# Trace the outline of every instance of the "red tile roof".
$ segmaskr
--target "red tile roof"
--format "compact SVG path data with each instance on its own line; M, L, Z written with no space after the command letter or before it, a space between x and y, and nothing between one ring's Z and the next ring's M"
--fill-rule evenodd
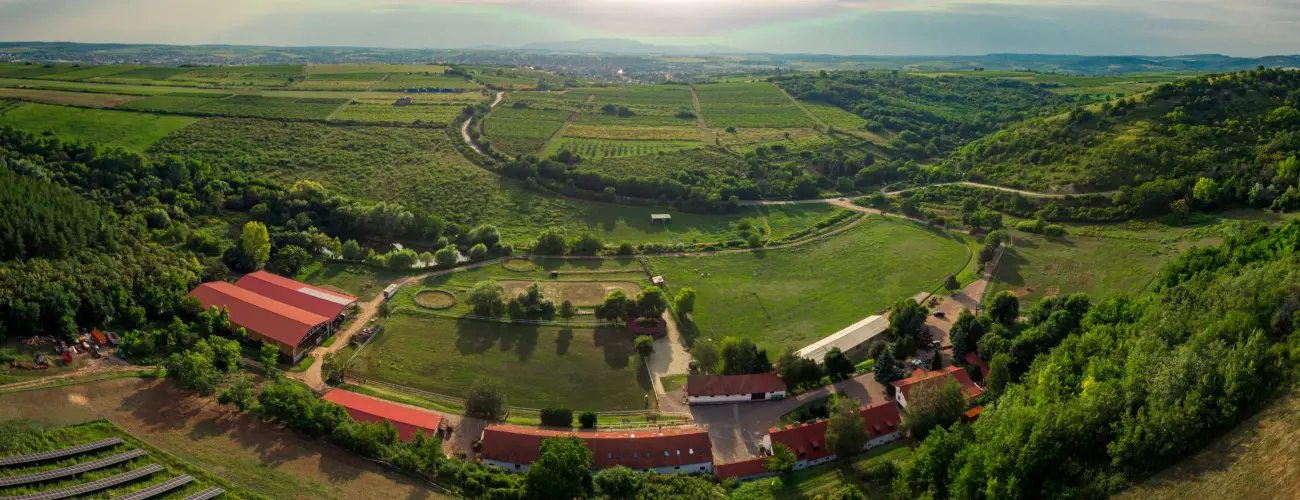
M902 421L896 404L890 400L870 407L863 408L860 413L864 420L864 425L869 437L874 439L899 430L897 425Z
M726 479L734 477L741 478L762 474L769 472L765 467L765 462L770 457L756 457L748 460L726 464L718 464L714 466L715 476L719 479Z
M723 376L701 375L693 375L688 377L687 386L687 394L692 397L709 396L746 395L756 393L763 393L785 391L786 387L783 381L774 373L762 373L758 374Z
M782 430L771 429L769 433L772 444L781 443L792 449L800 460L816 460L831 454L826 447L824 435L829 421L819 420L808 424L795 424L789 428Z
M987 377L989 373L990 369L989 365L983 360L980 357L976 352L972 351L963 356L966 364L979 366L982 377Z
M337 317L350 304L358 300L354 297L330 291L263 271L256 271L241 278L234 285L239 287L306 311L329 318Z
M957 366L949 366L940 370L934 371L927 371L917 368L911 377L901 380L891 382L891 385L902 393L905 399L909 396L912 389L922 383L937 383L941 380L952 380L958 383L967 397L974 398L981 394L983 390L973 382L965 369Z
M712 458L708 433L698 429L679 429L609 432L563 430L505 425L491 425L484 430L479 456L485 459L518 464L529 464L539 459L542 440L547 438L575 436L583 440L592 452L595 468L605 468L620 465L635 469L644 469L685 465L712 462Z
M231 322L248 330L281 343L296 347L315 326L326 322L330 319L274 300L226 282L210 282L201 285L187 295L197 298L205 307L223 307L228 310Z
M407 440L413 439L417 431L422 431L427 437L435 435L442 419L439 414L393 403L384 400L334 388L322 398L343 406L354 420L373 423L387 420L396 427L400 439Z
M982 413L984 407L980 406L977 406L968 410L964 414L968 422L973 423L977 420Z

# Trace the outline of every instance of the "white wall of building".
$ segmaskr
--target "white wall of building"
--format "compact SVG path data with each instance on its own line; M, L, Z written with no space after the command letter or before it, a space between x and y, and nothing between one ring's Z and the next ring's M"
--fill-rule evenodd
M733 403L749 402L764 401L776 399L782 399L786 397L786 391L765 392L765 399L753 400L751 394L730 395L708 396L688 396L688 404L710 404Z
M870 440L864 447L864 451L889 443L896 441L902 437L901 431L895 431Z

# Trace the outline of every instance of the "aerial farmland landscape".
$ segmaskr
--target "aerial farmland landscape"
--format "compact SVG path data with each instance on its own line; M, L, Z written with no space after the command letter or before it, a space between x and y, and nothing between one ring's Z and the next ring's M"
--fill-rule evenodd
M1284 2L1171 0L1159 10L1139 2L921 2L586 0L256 2L143 4L113 0L77 6L62 2L0 2L0 500L89 499L903 499L1300 498L1300 369L1300 54L1300 13Z

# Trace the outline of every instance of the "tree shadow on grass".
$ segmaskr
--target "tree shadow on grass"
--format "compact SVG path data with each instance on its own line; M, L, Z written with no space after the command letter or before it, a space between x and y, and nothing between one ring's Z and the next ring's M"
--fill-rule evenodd
M573 327L565 327L560 329L556 339L556 352L557 356L562 356L566 355L572 342L573 336Z
M1003 255L994 274L995 278L1009 285L1018 286L1024 286L1025 282L1025 278L1022 273L1023 268L1029 265L1028 260L1021 254L1013 248L1006 251Z
M623 328L615 327L596 327L593 332L594 345L604 350L604 358L606 365L613 369L620 369L627 368L630 363L630 357L636 352L633 343L633 336Z
M496 345L500 339L502 331L499 327L504 325L491 322L462 319L456 322L456 348L461 355L483 354Z

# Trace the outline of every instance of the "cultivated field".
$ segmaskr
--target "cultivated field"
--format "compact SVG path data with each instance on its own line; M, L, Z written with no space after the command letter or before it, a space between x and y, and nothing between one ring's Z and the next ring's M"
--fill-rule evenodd
M703 147L704 143L692 140L615 140L568 137L567 132L565 136L552 142L543 153L544 156L567 150L580 155L583 160L597 160L610 158L633 157ZM690 133L698 136L698 132L692 129ZM676 165L679 169L684 165Z
M449 104L412 104L404 106L397 106L391 103L373 104L354 102L342 107L331 116L330 120L341 120L380 123L432 123L445 124L450 122L461 115L465 105Z
M638 410L646 408L646 396L652 389L645 370L636 359L632 336L623 328L590 328L501 323L472 320L457 320L414 314L398 313L389 319L384 332L359 353L353 365L356 374L451 396L464 397L476 379L494 379L504 388L510 405L528 407L562 406L578 410Z
M272 498L331 498L354 499L391 498L441 498L424 486L400 474L389 471L335 446L306 438L295 432L194 395L193 391L179 388L173 382L127 378L42 390L0 395L0 420L27 419L44 425L63 426L105 418L148 443L241 487Z
M880 133L869 131L864 128L867 124L866 119L835 106L819 102L803 102L802 105L817 118L839 131L862 138L877 144L883 144L888 140Z
M740 127L751 128L787 128L810 127L817 125L804 111L797 106L776 87L767 83L728 83L716 84L694 85L695 90L699 98L701 110L709 127L714 128Z
M791 151L813 150L818 149L836 144L834 140L811 128L795 128L791 129L773 128L738 128L733 132L720 131L717 136L721 145L733 151L740 152L751 151L759 146L766 145L770 146L779 144Z
M0 88L0 99L7 98L43 103L82 107L109 107L142 98L139 96L134 96L115 94L55 91L49 90L6 88Z
M381 74L393 72L428 72L440 74L448 68L447 66L418 64L310 64L305 67L307 73L314 76L344 73L377 73Z
M700 294L695 317L700 334L717 339L732 335L750 338L760 345L776 351L785 346L799 348L870 315L877 314L897 300L938 287L946 276L960 271L971 257L967 246L946 233L938 233L909 223L889 221L874 215L853 228L822 240L788 249L699 257L650 257L651 273L664 276L673 291L692 286Z
M520 109L498 106L484 122L484 131L490 142L492 147L508 154L515 155L537 153L545 143L561 126L572 113L564 110L540 109L524 108Z
M389 73L388 78L376 85L375 90L395 90L411 88L442 88L480 89L481 85L459 76L445 76L437 72L413 72L409 73L401 72Z
M221 498L230 499L265 498L241 489L226 481L147 444L107 421L99 421L65 427L53 428L38 423L19 420L0 422L0 456L6 457L58 450L118 437L123 443L53 461L37 462L29 465L6 467L0 474L11 476L32 474L85 464L136 450L146 451L147 455L116 464L57 480L35 482L3 489L3 495L12 496L42 493L82 485L155 464L161 465L163 469L139 479L84 495L79 498L116 498L165 482L182 475L189 475L193 480L158 496L165 498L183 498L211 487L218 487L225 490Z
M646 154L630 157L595 156L591 157L579 150L574 151L583 155L584 161L578 164L579 170L598 172L621 176L670 177L681 171L701 173L705 175L713 173L726 173L734 175L744 171L745 164L739 158L712 148L693 147L688 149L667 152L660 154ZM665 148L664 144L649 144L644 147L655 147ZM559 139L558 143L570 143L571 139ZM609 148L610 146L597 142L597 146Z
M195 122L194 118L179 116L162 116L140 113L87 109L32 103L25 103L0 110L0 126L9 126L33 132L50 131L55 135L66 140L95 141L117 146L134 151L143 151L158 140Z

